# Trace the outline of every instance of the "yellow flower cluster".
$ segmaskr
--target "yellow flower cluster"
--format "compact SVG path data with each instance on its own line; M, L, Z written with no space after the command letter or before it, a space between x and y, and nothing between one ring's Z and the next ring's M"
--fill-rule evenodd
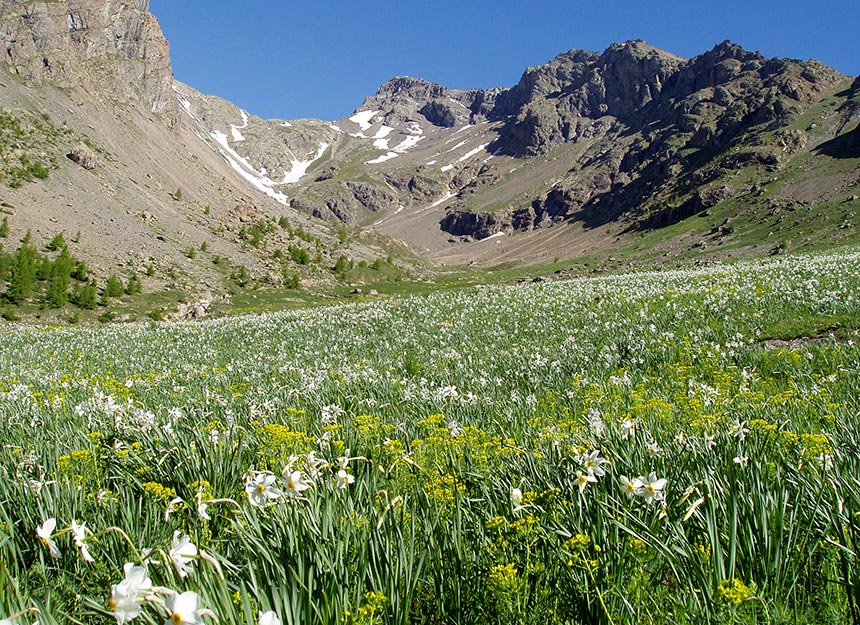
M722 580L719 584L717 591L718 596L723 600L736 605L739 605L748 599L754 594L755 588L754 584L748 585L735 578L726 580Z
M517 571L516 566L512 563L504 564L495 565L491 568L489 576L494 585L505 587L515 585L517 578Z
M289 426L277 424L266 424L260 428L259 433L261 441L257 453L260 463L269 467L283 467L289 460L290 456L306 454L314 448L315 438L300 431L294 431Z
M163 486L163 485L157 482L146 482L142 484L143 490L148 494L159 500L169 501L176 497L176 491L172 488Z
M364 594L362 605L354 612L347 610L341 620L341 622L347 625L375 625L382 622L382 611L384 606L388 600L383 592L372 591Z

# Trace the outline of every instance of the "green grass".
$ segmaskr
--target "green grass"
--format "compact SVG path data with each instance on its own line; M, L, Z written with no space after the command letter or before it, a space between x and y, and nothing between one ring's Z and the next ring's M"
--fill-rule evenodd
M164 623L172 592L193 592L221 623L256 625L258 612L275 611L283 623L353 624L472 623L710 623L810 625L860 622L860 496L857 410L860 309L860 255L848 252L823 256L798 256L693 270L641 273L523 285L462 288L473 276L462 273L431 293L374 298L353 303L185 324L133 324L6 332L0 346L0 613L18 623L110 623L119 607L108 602L130 592L122 566L145 566L156 590L136 596L142 613L132 622ZM257 296L237 303L259 310L286 305ZM197 552L180 558L174 547L185 535ZM52 518L57 528L43 543L35 532ZM77 542L70 527L74 519L89 528ZM81 540L94 560L84 561Z

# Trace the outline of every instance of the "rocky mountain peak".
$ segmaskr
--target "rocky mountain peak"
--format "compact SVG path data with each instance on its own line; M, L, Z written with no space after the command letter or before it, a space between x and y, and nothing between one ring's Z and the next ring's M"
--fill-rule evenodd
M380 99L384 98L393 99L410 99L414 101L422 101L443 96L447 89L441 85L419 78L404 76L392 78L377 89L376 98Z
M433 125L446 128L469 121L475 115L485 115L492 108L494 99L499 90L463 90L451 89L423 79L405 76L392 78L382 85L374 96L366 98L359 111L379 110L388 125L396 125L422 116Z
M172 90L173 79L169 56L169 46L155 17L148 12L149 0L4 0L0 5L0 40L5 47L5 66L8 71L29 81L50 83L65 89L80 89L116 100L143 105L150 112L164 115L171 124L175 119L175 100Z

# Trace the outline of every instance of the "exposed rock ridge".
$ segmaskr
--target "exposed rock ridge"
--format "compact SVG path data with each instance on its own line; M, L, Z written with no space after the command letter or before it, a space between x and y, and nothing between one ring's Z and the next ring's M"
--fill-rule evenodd
M489 117L505 121L491 150L517 157L540 156L565 143L595 145L569 166L570 170L544 197L525 207L513 206L493 219L462 216L458 207L439 224L446 232L482 237L504 228L526 230L573 218L589 225L600 225L624 216L641 220L642 227L653 227L677 221L728 199L737 192L716 182L729 171L753 165L775 173L786 156L803 147L806 140L800 133L783 130L847 77L816 61L769 59L727 41L688 61L636 41L610 46L603 54L574 50L560 55L546 65L526 70L517 86L498 95ZM760 133L775 133L776 146L761 145ZM679 206L665 204L665 196L688 198ZM852 123L851 98L844 109L845 125Z
M155 17L148 12L149 0L6 0L0 4L0 38L5 48L4 61L8 71L30 81L46 82L68 89L79 88L123 102L142 104L149 112L164 115L171 124L175 119L176 111L168 44Z
M451 89L423 79L405 76L400 76L389 80L380 87L375 95L367 98L358 110L381 110L387 124L394 125L419 115L434 125L448 128L489 116L495 105L495 99L502 89L481 89L463 90Z

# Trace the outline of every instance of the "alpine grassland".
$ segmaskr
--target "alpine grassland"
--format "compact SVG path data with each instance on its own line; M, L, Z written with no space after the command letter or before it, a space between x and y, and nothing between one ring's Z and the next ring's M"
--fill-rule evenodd
M459 290L262 315L197 322L3 330L0 342L0 624L129 623L286 625L529 624L860 624L860 346L860 252L847 251L687 269Z

